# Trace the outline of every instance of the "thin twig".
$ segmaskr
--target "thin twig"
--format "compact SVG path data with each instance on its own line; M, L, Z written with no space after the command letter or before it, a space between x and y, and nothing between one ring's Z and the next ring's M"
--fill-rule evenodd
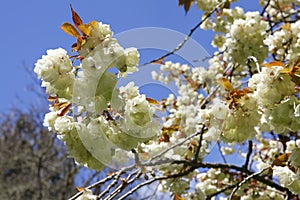
M202 162L196 163L192 161L184 160L176 160L171 163L173 164L183 164L186 166L190 166L196 168L210 168L219 169L217 168L226 169L230 169L238 171L243 172L248 175L253 175L254 173L254 172L249 170L242 167L231 164L217 163L204 163ZM284 187L283 187L264 176L256 176L255 179L271 187L283 192L288 192L288 189Z
M271 0L268 0L267 4L265 5L261 13L260 12L260 16L263 16L266 10L269 5Z
M118 172L120 173L117 173L117 174L112 182L98 195L98 199L101 199L105 194L109 192L111 188L115 186L119 181L119 179L122 173Z
M102 180L96 182L85 188L86 189L91 189L96 187L116 177L117 176L119 176L127 171L131 170L136 166L132 165L124 168L123 168L116 173L114 173L108 176L103 179L100 179ZM79 196L83 194L83 190L79 192L75 194L75 195L68 199L70 200L74 200L79 197Z
M158 154L152 157L149 161L150 162L159 157L160 157L172 149L173 149L178 146L184 143L190 139L200 134L200 132L197 132L187 137L182 141L175 144L164 150Z
M154 190L151 195L149 200L152 200L153 199L155 195L158 190L159 184L157 184Z
M206 197L206 200L210 200L211 198L220 194L226 191L227 190L235 188L238 184L239 183L231 185L230 185L212 194Z
M260 175L261 174L265 171L269 169L271 167L267 167L262 170L252 174L253 175L250 175L247 177L236 186L232 191L230 195L230 199L232 200L235 193L241 186L251 179L255 177Z
M121 200L132 194L134 192L140 188L146 185L149 185L154 182L161 180L168 179L168 177L166 176L162 176L164 177L158 177L151 179L139 184L132 189L131 190L120 197L119 200Z
M146 185L148 185L152 183L160 180L171 179L181 177L187 175L196 169L193 167L190 168L183 172L177 174L173 174L166 176L156 177L152 179L151 179L139 184L129 191L120 197L118 200L121 200L125 198L133 193L140 188Z
M199 106L201 109L204 109L206 104L210 101L210 99L214 94L215 96L215 94L218 90L220 87L220 85L217 85L210 94L206 96L204 100L203 100Z
M181 49L190 38L197 28L199 28L213 13L217 11L220 6L226 2L227 1L224 1L220 3L211 11L196 25L191 29L189 33L179 45L178 43L178 46L170 52L169 52L162 56L158 58L151 61L145 63L140 66L144 66L153 63L157 62L164 59L169 56L174 54L176 52Z
M203 124L200 132L199 142L198 146L194 155L194 161L197 162L198 160L198 158L202 144L203 136L205 127Z
M129 174L126 178L126 179L121 180L121 184L104 199L106 200L111 200L116 196L131 183L135 180L141 175L141 171L140 169L136 169L136 170ZM135 177L130 180L131 177L135 175L136 173L137 175Z
M221 146L219 141L218 142L217 141L218 147L221 157L222 158L224 163L227 163L227 161L224 155L221 150Z

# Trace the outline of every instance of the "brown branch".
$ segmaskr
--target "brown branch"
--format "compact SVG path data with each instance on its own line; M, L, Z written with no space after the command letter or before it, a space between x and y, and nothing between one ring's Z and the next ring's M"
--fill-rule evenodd
M107 182L108 181L112 179L118 180L121 175L128 171L132 170L132 169L136 166L132 165L131 166L124 168L115 173L112 174L97 182L94 182L96 183L89 185L91 186L86 187L86 189L91 189L96 187ZM79 196L83 194L83 191L80 191L70 198L68 199L70 200L74 200L79 197Z
M158 154L152 157L149 161L150 162L154 160L159 157L160 157L172 149L173 149L178 146L184 143L190 139L200 134L200 132L198 132L196 133L191 135L186 138L182 141L173 145L168 148L164 150Z
M206 199L209 200L213 197L218 195L226 191L227 190L235 188L239 183L231 185L230 185L212 194L207 196Z
M248 150L245 162L246 163L242 166L246 169L248 169L250 159L253 149L253 144L252 140L249 140L248 143Z
M190 173L196 169L194 167L190 167L185 171L175 174L168 175L166 176L156 177L152 179L151 179L139 184L129 191L120 197L119 200L121 200L132 194L140 188L146 185L148 185L154 182L161 180L172 179L180 177L182 177L189 174Z
M121 180L121 184L112 192L103 200L111 200L115 197L121 192L129 185L134 181L138 179L140 176L142 174L140 169L138 169L128 175L126 179ZM133 175L134 177L131 179L130 179ZM100 196L97 197L100 199Z
M268 0L267 4L265 5L260 15L263 16L265 12L271 1L272 0Z
M247 177L242 181L238 183L238 184L232 191L229 198L230 198L230 200L234 199L234 195L235 193L240 187L251 179L257 177L262 174L262 173L270 168L271 167L267 167L262 170L252 174Z
M230 164L218 163L202 163L204 162L195 163L190 161L184 160L177 161L179 160L175 161L173 161L172 164L183 164L186 166L190 166L196 168L211 168L218 169L216 168L226 169L230 169L242 172L248 175L250 175L254 174L254 172L239 166L234 165ZM259 181L282 192L289 192L289 190L287 188L283 187L269 179L265 176L257 176L254 178Z
M205 128L205 127L203 124L200 132L199 142L198 146L194 155L194 162L197 162L198 160L198 158L202 144L203 136Z

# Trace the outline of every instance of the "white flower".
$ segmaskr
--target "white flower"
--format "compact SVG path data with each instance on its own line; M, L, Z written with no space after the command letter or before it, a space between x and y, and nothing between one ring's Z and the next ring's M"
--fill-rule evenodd
M210 109L211 113L212 116L219 120L224 120L226 117L228 113L228 109L224 102L223 102L219 99L214 99Z
M296 147L296 145L295 141L291 140L287 142L286 143L286 153L289 153L293 151Z
M247 60L249 56L253 56L257 58L260 63L267 57L267 50L265 47L263 42L266 31L268 25L266 21L262 20L259 12L247 12L245 15L245 19L238 18L234 20L229 32L227 35L228 39L226 41L224 45L229 48L224 54L224 59L230 62L236 62L244 65Z
M199 9L200 9L204 11L209 12L213 10L221 1L222 0L197 0L195 1Z
M270 149L267 153L267 155L271 158L273 158L280 153L280 150L277 148L272 148L274 149Z
M296 141L296 145L299 149L300 147L300 139L297 139Z
M151 120L152 113L149 102L146 99L145 95L140 95L136 97L127 101L125 108L125 115L135 124L139 126L143 126L150 122Z
M56 112L50 112L46 114L44 118L44 122L43 125L47 127L48 127L49 132L50 131L55 130L54 125L55 122L58 117Z
M126 86L122 86L119 88L120 92L121 95L126 99L131 99L137 97L139 94L139 88L136 86L134 86L134 82L130 81L132 82L129 82Z
M222 146L221 149L222 153L225 155L233 154L235 151L236 150L232 147L228 147Z
M262 68L261 73L258 73L252 76L249 80L248 86L255 90L254 95L258 101L258 103L262 105L263 106L267 106L274 103L278 103L284 98L282 97L288 96L293 94L295 90L295 85L291 80L290 76L289 76L285 74L280 74L280 72L283 68L280 66L275 66L271 68L264 67Z
M279 166L274 166L273 169L273 175L278 177L279 179L279 181L282 185L286 187L287 186L291 184L294 180L295 173L290 170L287 166L283 167Z
M118 76L121 77L126 77L127 75L132 73L138 71L137 65L138 65L140 55L136 48L126 48L124 52L125 60L123 64L118 67L119 68L119 72ZM124 66L124 69L120 70L120 66L122 69Z
M217 128L213 126L214 127L210 127L207 132L203 135L203 138L208 141L217 141L219 138L221 133L219 129L215 129Z
M270 165L265 162L260 161L260 162L257 163L256 166L259 171L260 171L270 166Z
M97 37L101 40L102 40L107 37L109 37L113 35L113 33L110 28L110 25L106 24L103 24L101 21L100 23L99 21L98 26L94 27L94 28L91 33L92 37Z
M136 67L139 61L139 57L140 57L139 53L136 48L127 48L126 50L125 48L126 63L127 67L132 68ZM131 69L130 72L133 72Z
M38 76L38 78L40 78L47 82L53 82L57 79L60 74L64 74L70 72L72 69L72 65L71 61L68 56L66 51L62 48L58 48L58 49L51 50L53 49L47 50L47 55L42 56L42 59L39 59L35 65L34 71Z
M54 126L55 130L60 133L65 133L71 131L74 127L74 119L70 116L61 116L63 117L58 117L55 121Z
M272 148L277 148L278 146L278 142L273 140L272 139L269 143L269 147Z

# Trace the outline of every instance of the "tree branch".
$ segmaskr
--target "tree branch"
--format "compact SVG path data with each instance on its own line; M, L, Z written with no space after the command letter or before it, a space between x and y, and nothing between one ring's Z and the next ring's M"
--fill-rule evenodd
M256 177L263 173L265 171L269 169L271 167L267 167L262 170L252 174L247 177L242 181L238 183L238 184L232 191L230 195L230 200L232 200L236 191L245 183L251 179Z
M190 168L183 172L175 174L168 175L166 176L156 177L152 179L151 179L139 184L132 189L131 190L120 197L119 200L125 199L128 196L132 194L140 188L146 185L148 185L156 181L170 179L179 178L177 177L182 177L189 174L190 173L196 169L193 167Z
M168 148L164 150L158 154L152 157L149 161L150 162L154 160L159 157L160 157L172 149L173 149L178 146L184 143L194 137L200 134L200 132L197 132L187 137L182 141L173 145Z
M246 158L245 163L243 166L243 168L248 169L250 159L253 149L253 144L252 140L249 140L248 143L248 150Z
M267 4L265 5L261 13L259 14L262 16L263 16L265 12L271 1L272 0L268 0Z
M145 63L140 66L144 66L153 63L157 62L164 59L169 56L174 54L176 52L181 49L190 38L197 29L198 28L215 12L217 11L220 6L226 2L227 1L224 1L220 3L211 11L197 24L191 29L189 33L179 45L178 43L178 46L170 52L169 52L162 56L158 58L151 61Z
M107 182L108 181L112 179L118 180L120 176L126 172L132 170L136 166L132 165L131 166L123 168L117 172L112 174L97 182L96 182L93 184L85 188L87 189L91 189L96 187ZM80 191L70 198L68 199L70 200L74 200L80 196L81 194L82 196L83 191Z
M198 168L211 168L218 169L216 168L226 169L230 169L242 172L248 175L250 175L254 174L254 172L239 166L234 165L230 164L216 163L202 163L204 162L195 163L190 161L184 160L177 161L179 160L175 161L173 161L172 164L183 164L187 166L191 166L197 169ZM284 192L288 192L288 189L281 186L269 179L265 176L255 176L256 179L261 182L280 191Z
M235 188L239 183L231 185L230 185L212 194L206 197L207 200L209 200L213 197L218 195L226 191L227 190Z
M194 155L194 162L197 162L198 160L198 158L202 144L203 136L205 127L203 124L200 132L199 142L198 146Z
M111 200L115 197L121 192L130 184L135 180L139 178L141 174L142 174L140 169L138 169L128 175L126 179L121 179L121 183L114 191L109 194L109 196L108 196L103 200ZM135 174L136 174L131 180L130 178Z

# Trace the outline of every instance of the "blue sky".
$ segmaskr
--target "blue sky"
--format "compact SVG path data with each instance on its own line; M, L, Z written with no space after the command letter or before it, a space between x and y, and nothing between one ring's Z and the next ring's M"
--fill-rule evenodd
M71 14L69 5L72 3L73 7L85 22L95 20L110 24L115 34L135 28L146 27L160 27L167 28L184 33L188 33L191 28L198 22L201 16L200 12L194 7L186 16L183 9L178 7L176 0L152 1L144 1L136 0L124 1L120 0L116 1L91 0L85 1L68 1L54 0L48 1L30 0L24 1L10 0L2 3L1 7L0 18L2 22L2 26L0 34L2 39L0 51L2 70L0 81L1 102L0 107L0 112L5 111L15 105L19 108L31 103L37 104L37 102L30 93L28 86L32 85L32 79L24 69L25 66L33 71L35 61L45 54L46 49L62 47L70 51L70 46L76 41L72 37L66 34L60 29L60 25L66 21L71 22ZM207 43L207 39L202 36L197 32L194 37ZM18 95L19 99L15 99Z
M148 27L158 27L171 29L185 34L189 33L190 29L200 21L201 13L194 5L186 16L183 8L178 8L178 0L154 0L150 1L132 0L125 1L121 0L111 1L98 0L78 1L69 1L53 0L49 1L31 0L23 1L19 0L2 1L0 16L2 26L0 34L1 42L0 54L2 71L0 81L1 102L0 107L0 112L6 111L13 106L21 108L30 104L38 104L39 101L32 95L28 88L33 82L28 73L25 72L24 66L33 71L35 61L45 54L47 49L62 47L70 52L70 46L76 41L72 37L66 34L60 29L60 25L66 21L71 22L70 2L85 22L95 20L110 24L115 34L135 28ZM199 29L194 33L193 38L207 50L210 54L214 51L210 44L212 34ZM247 5L250 10L252 6ZM148 54L148 58L153 57Z

